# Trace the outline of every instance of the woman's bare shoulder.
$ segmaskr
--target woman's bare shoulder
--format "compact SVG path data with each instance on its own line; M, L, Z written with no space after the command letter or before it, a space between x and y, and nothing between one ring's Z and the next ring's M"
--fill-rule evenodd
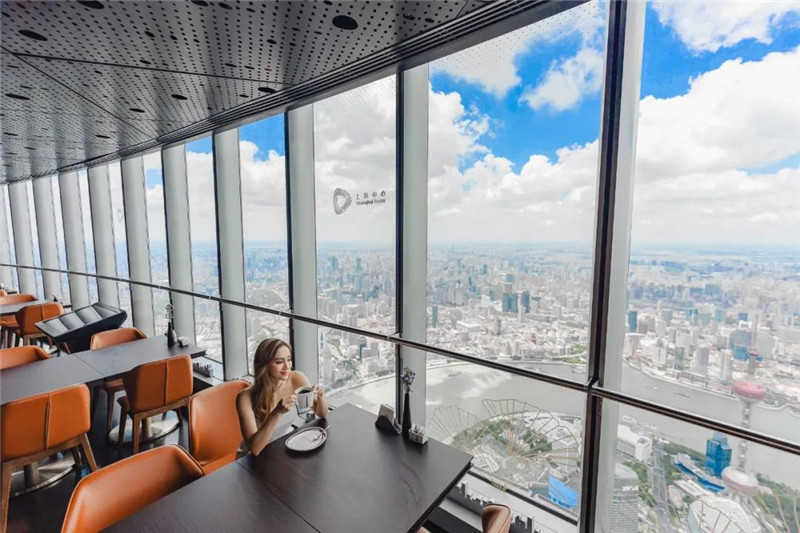
M242 406L252 406L252 396L251 392L253 388L252 385L242 390L238 393L236 401L237 405Z
M310 382L306 375L302 372L298 370L293 370L290 375L292 384L295 389L302 386L311 386Z

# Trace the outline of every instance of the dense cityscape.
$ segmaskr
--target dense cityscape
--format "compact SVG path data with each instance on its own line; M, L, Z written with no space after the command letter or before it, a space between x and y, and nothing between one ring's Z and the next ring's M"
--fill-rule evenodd
M697 250L674 248L635 248L630 265L624 351L608 370L620 372L623 391L796 441L800 436L800 264L790 250ZM590 312L591 250L576 246L430 246L428 257L428 343L581 381L585 378ZM799 531L800 495L796 480L771 451L677 422L671 424L649 413L620 409L612 516L616 531ZM512 384L495 382L493 372L429 354L428 425L434 435L475 455L474 471L489 481L465 481L466 491L474 496L499 487L518 496L516 530L560 531L573 529L569 521L553 521L541 509L577 517L581 466L582 402L560 390L537 391L537 386L517 377ZM318 248L318 303L320 319L385 333L394 331L394 251L322 244ZM393 398L394 345L329 328L320 328L320 376L331 397L372 407ZM246 245L248 301L268 307L288 309L286 249L277 244ZM269 336L288 338L287 321L269 314L248 312L249 358L257 342ZM196 305L197 341L213 347L218 340L218 311ZM195 265L195 272L214 272ZM444 372L446 385L436 380Z

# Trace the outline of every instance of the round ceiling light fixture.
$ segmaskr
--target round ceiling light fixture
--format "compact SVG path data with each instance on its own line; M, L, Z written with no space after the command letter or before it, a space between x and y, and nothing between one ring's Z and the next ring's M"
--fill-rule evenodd
M340 29L347 30L355 30L358 26L357 22L351 17L344 15L339 15L333 18L333 25Z

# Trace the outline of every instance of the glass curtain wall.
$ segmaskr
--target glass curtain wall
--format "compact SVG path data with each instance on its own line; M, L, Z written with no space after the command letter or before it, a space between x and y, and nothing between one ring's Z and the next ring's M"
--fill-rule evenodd
M26 191L31 229L31 235L33 251L33 266L42 267L39 244L38 227L36 217L36 212L32 180L27 182L26 187ZM47 298L52 295L44 295L43 279L42 272L36 269L35 273L36 293L39 298Z
M124 204L123 199L121 166L118 161L109 164L109 176L110 182L109 186L113 224L114 243L116 259L117 277L121 279L130 279L128 262ZM127 316L124 327L132 327L132 305L129 283L118 282L118 290L120 305L126 312Z
M185 148L188 190L191 248L192 248L192 275L194 292L219 296L219 277L214 184L214 165L211 138L207 137L187 144ZM195 329L196 343L207 350L206 356L222 363L222 346L219 302L194 297Z
M391 76L314 104L315 199L316 203L318 317L327 321L388 334L395 331L396 309L396 226L396 78ZM370 342L365 337L329 328L319 327L319 367L322 384L330 391L374 378L377 372L393 369L394 346L377 344L380 365L366 364L362 356L364 349L370 349Z
M91 205L88 188L88 176L86 170L79 170L78 175L80 202L80 207L82 215L86 256L87 273L96 273L93 228L91 217ZM96 278L87 276L87 282L89 293L89 303L95 303L99 301Z
M160 151L156 151L143 156L144 165L147 209L147 222L152 283L164 286L169 286L169 274L166 244L166 227L162 167ZM167 321L165 310L170 301L169 292L165 290L153 289L153 296L155 334L162 334L166 331Z
M276 115L242 127L239 131L239 143L245 272L246 299L248 303L268 308L285 311L290 309L286 181L286 155L284 129L284 115ZM275 337L289 341L289 320L267 313L247 309L248 367L252 373L252 359L257 346L263 339Z
M53 203L56 232L56 242L58 250L58 255L59 267L62 271L67 269L66 248L64 233L60 188L58 177L57 175L50 177L53 196ZM66 304L70 303L69 279L67 274L61 273L61 282L62 292L61 301Z

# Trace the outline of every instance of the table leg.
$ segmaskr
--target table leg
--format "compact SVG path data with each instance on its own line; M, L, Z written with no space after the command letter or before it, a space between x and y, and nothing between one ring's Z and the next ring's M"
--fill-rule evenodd
M163 415L158 415L149 418L143 421L143 430L140 436L140 444L145 444L164 437L177 429L178 425L177 415L172 411ZM130 445L132 440L132 424L128 424L126 430L123 441L126 445ZM116 425L109 434L108 438L112 443L116 443L119 429L119 425Z
M32 492L48 486L64 477L72 472L75 466L74 458L70 453L66 454L60 453L53 456L33 464L24 467L12 473L10 497L14 497Z

